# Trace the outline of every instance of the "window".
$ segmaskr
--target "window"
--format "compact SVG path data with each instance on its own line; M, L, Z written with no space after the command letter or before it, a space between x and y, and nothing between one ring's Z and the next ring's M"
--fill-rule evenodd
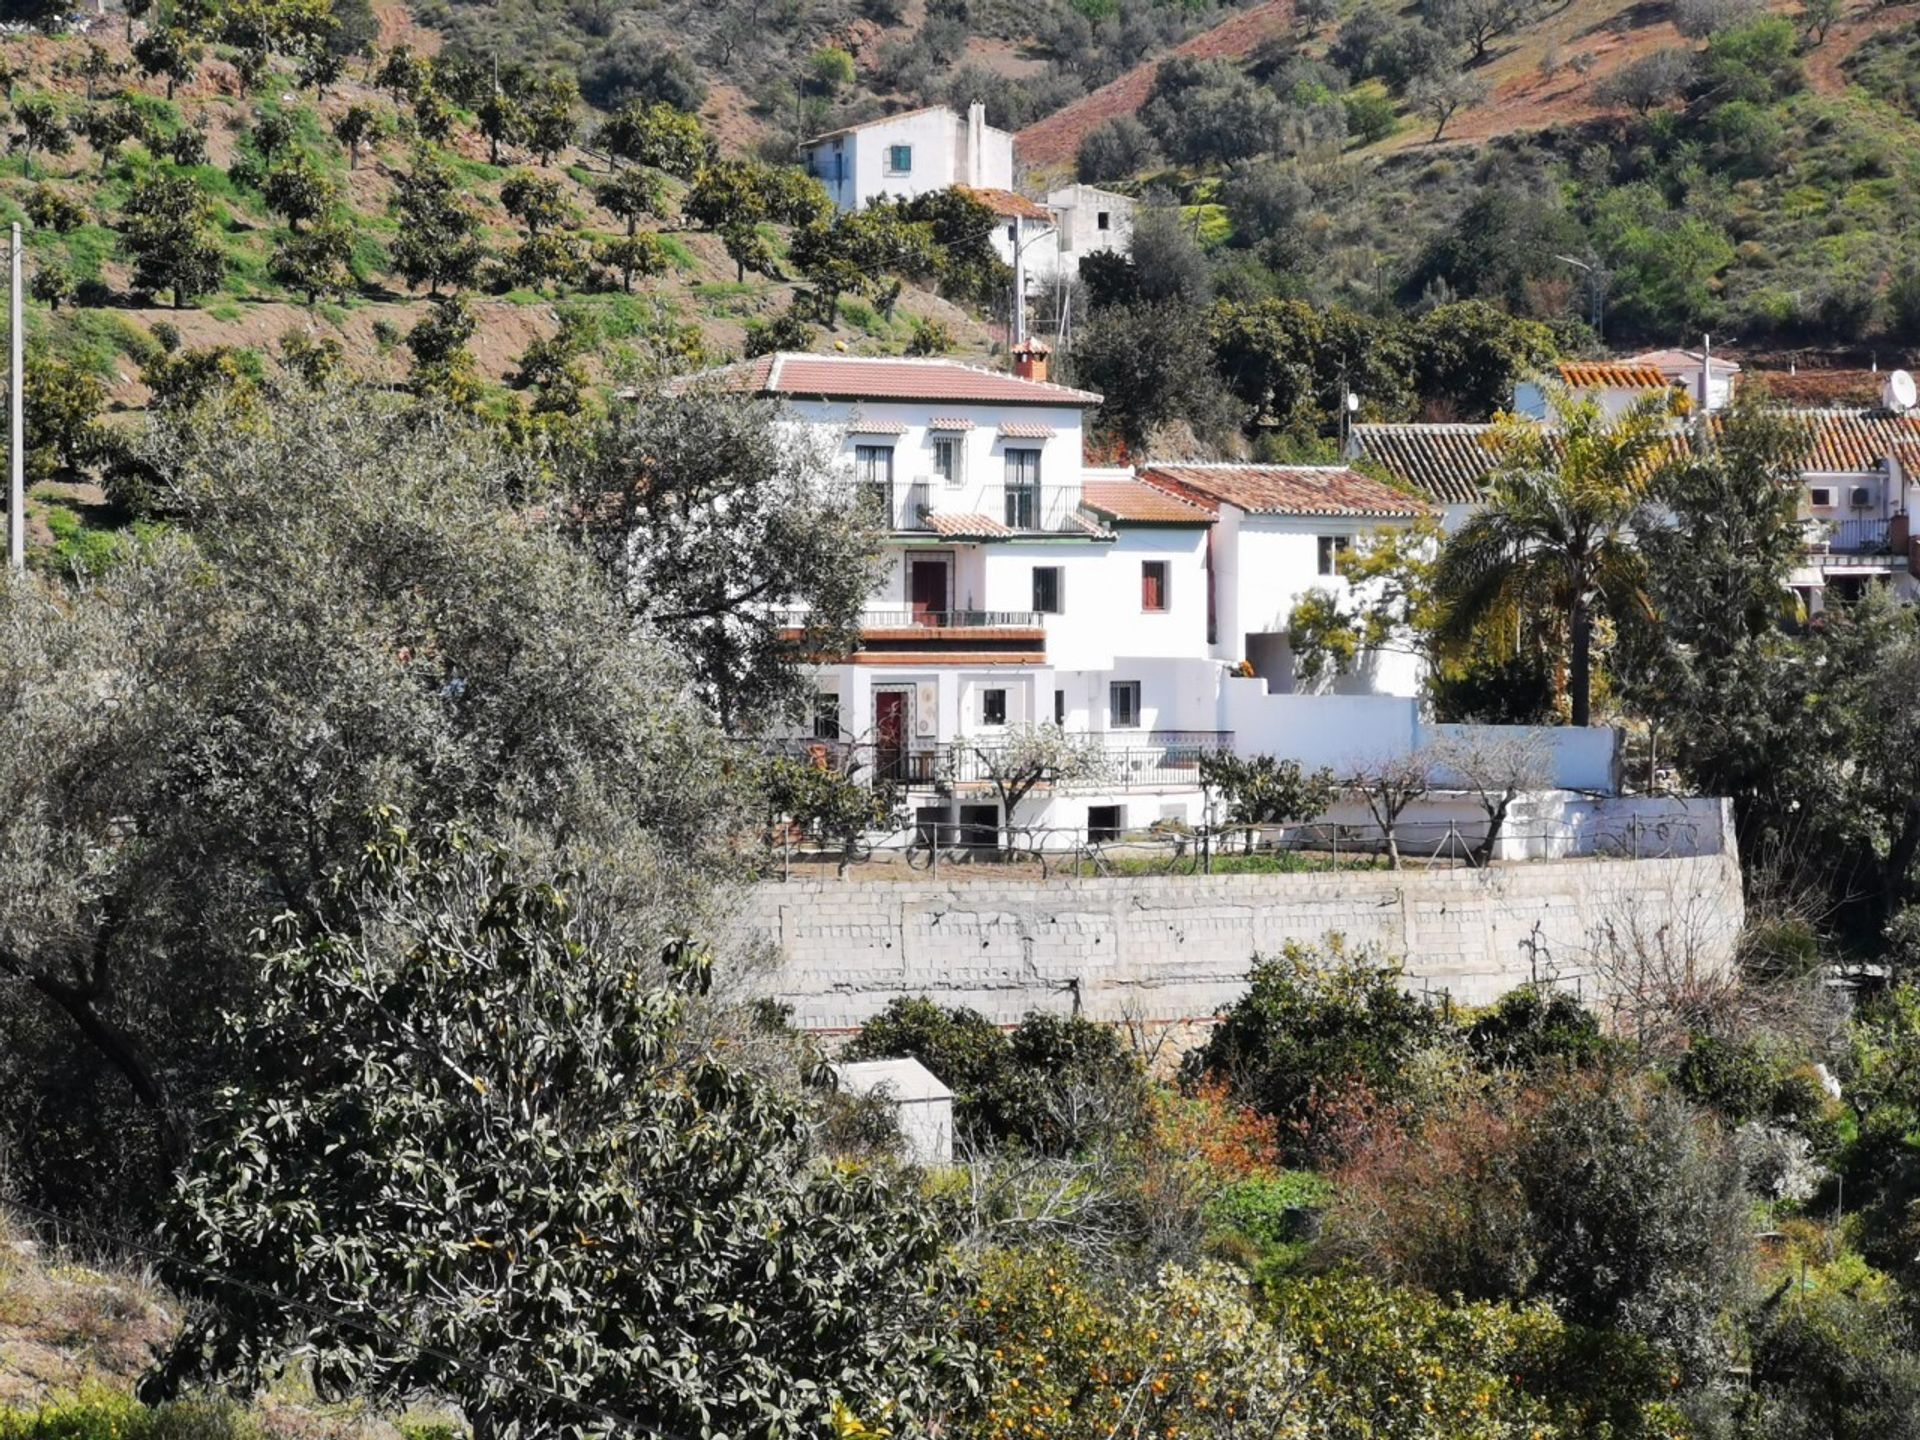
M1124 807L1119 805L1098 805L1088 807L1088 841L1092 844L1117 842L1121 839L1125 828Z
M909 174L912 166L912 147L908 145L893 145L888 147L887 167L890 174Z
M1017 222L1008 224L1008 239L1010 243L1017 245L1018 241L1018 227Z
M1007 691L1003 688L987 688L982 691L982 724L989 726L1005 726L1007 717Z
M1041 450L1036 449L1007 449L1005 453L1005 524L1015 529L1030 530L1036 528L1040 479Z
M891 525L893 512L892 501L893 451L892 446L858 445L855 452L855 474L861 498L878 512L882 524Z
M1810 505L1815 508L1827 508L1833 505L1833 491L1829 488L1812 488L1809 493Z
M1151 613L1164 612L1169 608L1168 589L1168 561L1143 561L1141 568L1141 605L1143 611Z
M1096 213L1096 229L1102 232L1110 231L1110 213L1106 211L1101 211Z
M1128 729L1139 728L1141 721L1141 684L1136 681L1116 681L1109 684L1109 729Z
M961 484L961 441L953 438L937 438L932 442L933 462L933 473L950 486Z
M1346 536L1321 536L1318 540L1318 573L1324 576L1337 575L1339 557L1349 549L1350 538Z
M818 692L814 697L812 716L812 734L815 739L832 741L840 739L840 697L834 692Z
M1064 728L1066 717L1066 698L1064 689L1055 689L1053 697L1053 712L1054 724L1058 727Z
M1057 566L1034 567L1032 574L1032 610L1044 614L1058 614L1063 612L1062 596L1063 588L1062 568Z

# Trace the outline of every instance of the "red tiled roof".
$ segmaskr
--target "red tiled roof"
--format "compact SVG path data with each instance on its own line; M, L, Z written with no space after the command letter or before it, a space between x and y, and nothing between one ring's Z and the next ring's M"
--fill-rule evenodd
M1855 473L1875 470L1904 442L1920 440L1920 416L1896 414L1885 410L1830 410L1808 409L1787 412L1812 430L1812 451L1801 465L1802 473Z
M848 429L854 433L878 435L905 435L909 427L902 422L861 420L857 419L848 425Z
M1489 424L1355 424L1349 432L1355 457L1366 459L1440 504L1469 504L1478 501L1485 481L1497 460L1485 440L1494 427Z
M1053 215L1048 209L1032 200L1011 190L958 185L953 188L982 203L994 213L1003 217L1051 221Z
M1656 349L1625 357L1622 363L1639 366L1651 366L1667 373L1690 371L1696 380L1702 357L1699 352L1682 349ZM1742 369L1738 362L1716 355L1709 361L1714 372L1738 373Z
M961 417L937 417L929 420L928 429L934 431L971 431L974 427L974 421Z
M758 357L688 377L687 384L711 383L730 390L800 398L939 401L991 404L1028 404L1085 407L1100 404L1103 396L1055 383L1030 380L950 360L816 355L782 352Z
M998 426L998 432L1002 437L1020 439L1050 439L1057 433L1053 427L1035 423L1011 422Z
M944 538L988 539L1010 538L1018 532L1002 522L984 514L950 514L934 513L926 516L926 524Z
M1137 480L1087 480L1083 482L1083 502L1086 507L1110 522L1123 524L1204 525L1213 523L1215 512L1194 501Z
M1622 362L1563 362L1557 366L1562 382L1576 390L1593 388L1663 390L1669 387L1669 378L1656 365Z
M1207 506L1208 501L1227 503L1254 514L1341 516L1376 516L1384 518L1414 518L1429 511L1427 503L1344 466L1285 466L1171 463L1150 465L1141 473L1144 480Z

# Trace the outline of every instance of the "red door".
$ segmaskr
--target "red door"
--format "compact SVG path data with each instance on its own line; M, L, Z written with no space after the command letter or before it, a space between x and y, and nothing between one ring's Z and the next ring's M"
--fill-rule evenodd
M877 778L896 780L904 780L908 745L907 692L895 690L874 691L874 724L875 768Z
M947 565L945 561L919 559L911 562L909 585L911 605L915 624L938 625L943 623L947 608Z

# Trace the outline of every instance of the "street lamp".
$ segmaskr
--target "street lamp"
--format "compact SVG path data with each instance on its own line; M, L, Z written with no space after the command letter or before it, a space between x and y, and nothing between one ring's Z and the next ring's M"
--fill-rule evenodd
M1026 339L1025 309L1026 305L1026 281L1024 259L1024 251L1033 241L1057 233L1057 227L1051 224L1021 239L1022 222L1018 216L1014 220L1013 258L1014 282L1012 344L1017 345Z
M1590 295L1590 324L1597 338L1603 338L1603 313L1606 285L1610 274L1600 263L1584 261L1567 255L1557 255L1553 258L1585 273Z

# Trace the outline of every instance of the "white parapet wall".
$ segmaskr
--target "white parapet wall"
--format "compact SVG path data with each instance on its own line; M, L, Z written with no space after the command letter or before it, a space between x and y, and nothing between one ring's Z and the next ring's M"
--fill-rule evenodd
M1424 749L1465 742L1489 745L1504 740L1537 744L1549 763L1549 784L1558 789L1610 794L1618 790L1620 734L1613 727L1513 726L1427 723L1421 719L1418 700L1396 695L1322 695L1270 693L1259 678L1231 676L1221 680L1220 729L1234 732L1234 747L1242 755L1268 754L1298 762L1304 769L1329 768L1343 778L1383 760L1403 757Z
M1699 974L1730 965L1744 916L1738 859L1725 847L1718 853L1636 860L1593 858L1467 868L1042 880L978 879L959 882L813 879L758 885L741 906L742 939L761 942L779 958L750 978L753 989L791 1005L795 1024L819 1032L857 1028L898 996L928 995L943 1004L972 1006L999 1024L1013 1024L1029 1011L1081 1012L1101 1020L1172 1024L1209 1018L1243 994L1253 957L1279 953L1289 942L1318 943L1331 931L1405 961L1409 987L1444 993L1460 1004L1481 1005L1530 980L1550 980L1601 1006L1624 967L1649 961Z

